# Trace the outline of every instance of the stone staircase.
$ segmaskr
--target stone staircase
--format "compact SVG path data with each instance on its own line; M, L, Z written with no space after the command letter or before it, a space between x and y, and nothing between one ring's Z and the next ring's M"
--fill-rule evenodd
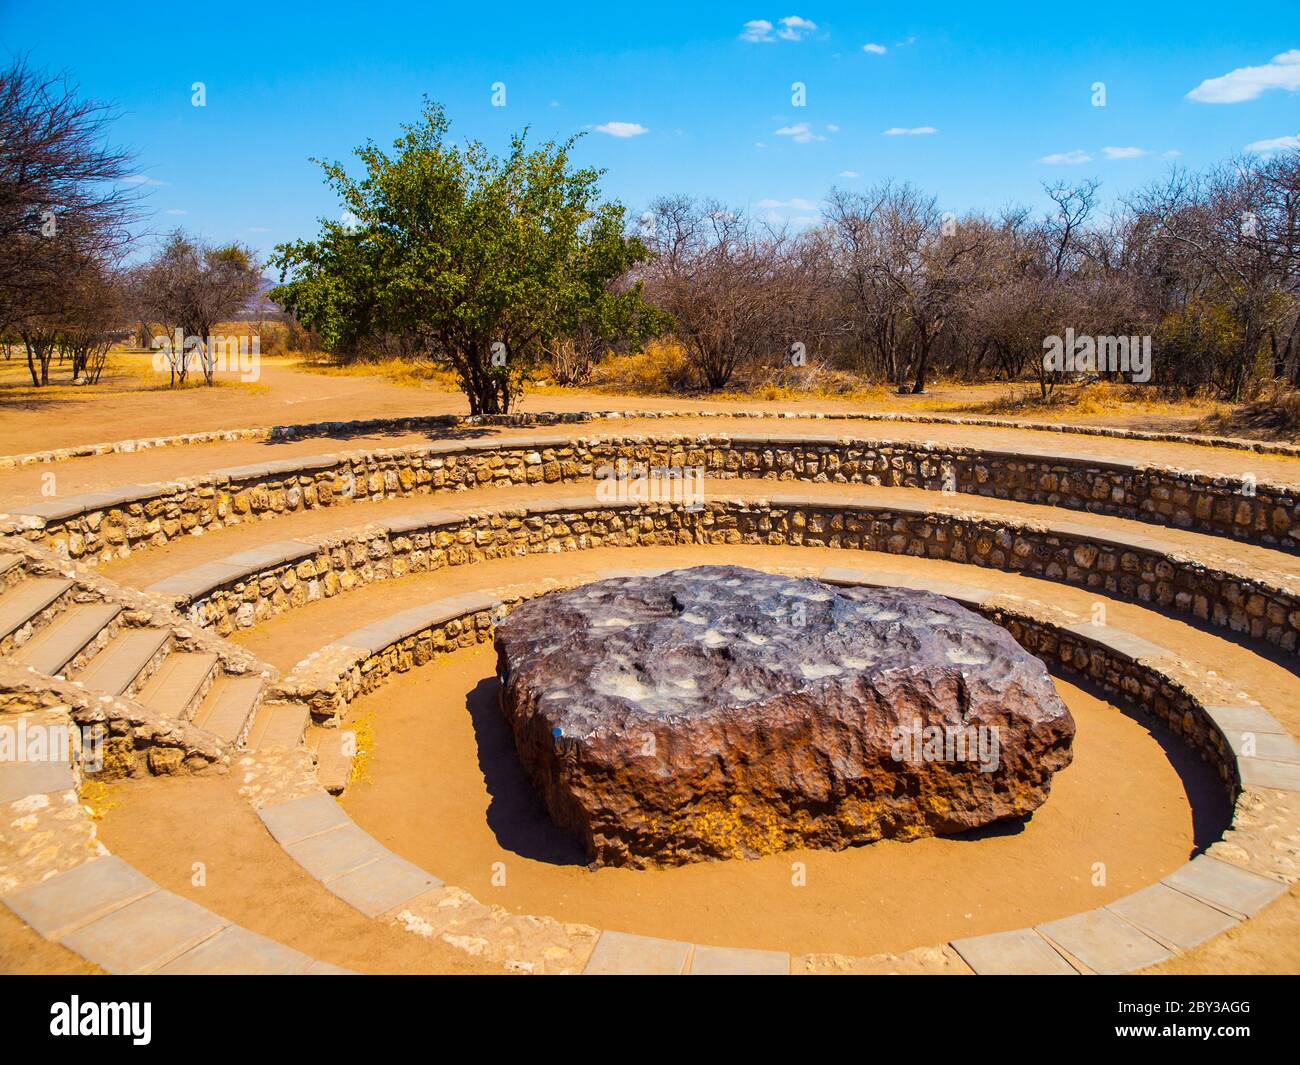
M305 706L264 700L267 679L259 674L240 674L227 669L216 652L193 649L158 610L138 610L105 597L74 577L35 572L22 554L0 553L0 658L94 693L134 702L156 720L188 723L214 736L221 744L254 750L271 746L295 746L302 742L309 716Z

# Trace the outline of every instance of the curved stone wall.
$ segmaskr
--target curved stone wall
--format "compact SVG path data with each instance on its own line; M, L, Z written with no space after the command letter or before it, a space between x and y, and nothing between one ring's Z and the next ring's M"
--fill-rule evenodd
M132 485L19 508L0 527L46 544L63 556L89 561L106 560L202 531L321 507L483 487L592 482L601 470L696 467L710 477L916 488L948 493L982 495L1147 521L1290 549L1300 546L1300 487L1160 467L1062 458L1030 451L1006 452L947 446L939 443L877 440L827 440L766 432L755 435L575 438L559 436L439 443L416 448L384 449L314 456L218 470L204 476L154 485Z
M1219 569L1163 550L1159 544L1114 534L1105 540L1089 529L1046 528L1033 523L916 509L872 507L852 499L811 501L788 493L763 500L710 499L697 510L670 504L593 504L590 499L549 501L532 507L463 513L440 511L270 545L166 579L148 589L188 613L195 623L224 635L317 599L379 580L491 558L599 547L702 543L805 544L942 559L1028 574L1170 609L1267 642L1295 654L1300 633L1300 594L1259 577Z

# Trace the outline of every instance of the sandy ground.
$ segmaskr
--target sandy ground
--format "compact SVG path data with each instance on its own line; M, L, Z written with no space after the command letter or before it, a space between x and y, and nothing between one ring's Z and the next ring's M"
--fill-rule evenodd
M237 794L238 780L234 776L195 778L149 778L112 785L111 800L115 805L101 822L101 838L112 851L169 889L243 926L320 959L358 971L392 973L469 971L464 954L436 941L427 941L371 920L333 896L282 851L245 800ZM200 866L205 884L195 884Z
M0 975L80 975L101 974L101 969L56 943L44 939L33 931L6 907L0 906Z
M116 355L98 386L80 387L61 384L45 389L33 389L24 361L17 357L0 361L0 455L121 439L241 427L421 414L469 413L464 395L431 387L403 387L380 376L334 375L303 371L294 357L263 357L257 382L241 384L239 373L218 373L218 387L190 386L176 391L167 387L166 376L151 373L148 353ZM681 408L741 409L772 405L772 401L724 399L703 395L682 399L660 396L627 396L554 390L525 393L519 408L524 411L651 410ZM937 384L924 396L898 395L884 390L870 398L844 401L821 397L779 400L781 410L919 410L985 403L1005 397L1013 388L1002 383L980 386ZM1187 413L1142 411L1123 419L1110 413L1075 415L1068 420L1148 427L1158 423L1173 428L1187 428ZM56 382L66 382L66 372L57 372Z
M1076 456L1086 460L1159 464L1229 476L1254 475L1258 480L1300 484L1300 458L1189 444L1126 440L1046 431L919 423L800 419L780 422L720 417L714 418L634 419L570 424L534 429L473 428L448 431L375 433L314 437L287 442L236 441L152 449L133 453L81 457L53 464L36 464L0 470L0 506L46 501L107 487L158 482L202 474L215 469L290 458L389 447L412 447L447 439L507 439L540 433L578 437L621 435L686 435L772 432L836 439L847 437L868 440L927 441L997 450ZM52 445L40 436L26 438L13 453L35 451ZM129 430L126 422L116 422L102 440L121 440ZM608 409L648 409L648 404L629 399ZM714 408L713 404L677 403L689 409ZM173 422L170 432L184 432L193 427ZM402 412L412 414L433 413L422 407Z
M1218 811L1217 825L1203 822L1205 832L1219 831L1228 812L1221 791L1206 767L1108 704L1063 681L1057 685L1076 719L1075 764L1054 779L1050 798L1026 825L986 829L967 838L880 843L839 852L798 850L753 861L712 862L665 870L588 869L572 839L555 829L533 795L499 711L492 650L483 646L408 675L355 704L353 718L372 717L375 729L370 778L348 790L343 804L362 827L400 854L477 896L519 912L544 914L607 928L719 945L854 954L889 952L1050 920L1094 907L1151 883L1188 860L1196 843L1189 801ZM1106 886L1090 883L1095 862L1106 866ZM806 886L792 885L794 862L806 866Z

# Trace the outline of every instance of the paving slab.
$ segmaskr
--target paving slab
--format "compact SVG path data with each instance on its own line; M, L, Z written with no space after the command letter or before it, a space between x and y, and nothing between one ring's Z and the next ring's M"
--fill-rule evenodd
M10 655L14 660L39 672L52 676L58 674L73 659L123 611L117 604L94 603L71 607L62 612L32 638Z
M1032 927L951 941L951 945L977 975L1078 975L1077 971L1040 935Z
M1240 757L1253 757L1275 762L1300 763L1300 745L1289 735L1274 733L1247 731L1225 730L1224 734L1233 752Z
M1115 651L1131 659L1177 658L1176 653L1130 632L1107 625L1095 625L1087 622L1062 626L1062 628L1090 642Z
M268 567L315 556L318 550L317 546L309 542L294 540L287 540L269 543L226 557L220 561L227 564L240 567L246 572L252 572Z
M879 588L900 587L933 592L963 604L981 605L1001 594L994 590L942 579L928 579L885 571L873 571L833 566L822 569L818 578L832 584L849 586L856 585Z
M1258 733L1286 734L1286 730L1269 712L1257 706L1211 705L1204 708L1207 715L1222 731L1250 731Z
M115 910L119 909L157 890L157 885L119 857L110 855L93 860L5 896L2 901L27 924L47 939L56 939Z
M327 882L391 853L366 832L350 822L349 823L283 846L286 852L316 878Z
M1247 917L1252 916L1288 889L1284 884L1203 854L1163 879L1162 883L1213 905Z
M305 973L314 961L309 956L270 939L237 926L229 926L156 970L158 975L292 975Z
M261 706L247 736L246 745L249 750L265 750L277 747L294 748L301 743L309 721L310 711L306 704L287 702L283 703L266 703Z
M695 945L688 971L690 975L789 975L791 962L789 953L772 951Z
M101 509L110 509L126 504L151 499L165 495L173 490L173 486L165 483L153 483L149 484L131 484L91 493L84 497L87 503L86 510Z
M1156 941L1106 909L1101 908L1037 926L1039 932L1095 972L1104 975L1117 975L1136 971L1169 959L1174 954Z
M1247 757L1239 757L1237 761L1242 783L1247 786L1269 788L1283 791L1300 792L1300 763L1273 761L1265 758Z
M1162 941L1182 950L1189 950L1238 924L1238 919L1163 884L1156 884L1106 905L1107 909Z
M268 464L262 463L220 468L211 471L210 476L215 479L226 479L235 481L264 476L268 469Z
M193 902L168 892L157 891L110 913L61 938L60 943L112 974L149 973L173 960L217 933L230 923Z
M393 853L325 883L328 890L369 917L376 917L431 889L443 886L440 879Z
M603 931L584 969L584 975L679 975L685 972L690 959L692 947L690 943L618 932Z
M309 795L281 803L261 807L258 811L259 816L273 837L282 845L293 843L328 830L353 823L340 804L323 791L318 791Z
M356 972L333 964L316 960L305 970L304 975L343 976L358 975Z
M20 628L52 604L73 587L74 581L61 578L43 578L35 577L21 581L0 595L0 637L7 636Z
M0 803L15 801L32 795L62 792L76 788L76 775L71 765L61 761L10 762L4 760L0 765Z
M222 561L216 561L203 564L169 576L148 586L145 590L152 594L174 597L195 598L219 586L241 580L249 572L248 568Z
M465 515L459 512L438 509L390 519L382 523L391 535L400 535L414 531L445 527L457 524L465 520Z

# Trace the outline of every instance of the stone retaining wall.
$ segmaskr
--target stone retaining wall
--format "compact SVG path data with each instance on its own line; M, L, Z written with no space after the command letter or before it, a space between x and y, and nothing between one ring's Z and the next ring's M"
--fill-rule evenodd
M1153 716L1214 768L1232 801L1242 786L1235 753L1206 707L1214 694L1195 692L1142 654L1142 642L1105 627L1084 633L1032 613L1021 604L1011 605L999 596L966 597L957 589L953 597L1010 632L1019 644L1054 668L1081 678ZM485 595L468 595L437 601L386 619L344 637L307 657L286 676L279 689L284 696L308 703L318 724L338 726L354 699L378 689L392 674L410 671L455 650L491 640L500 619L528 596L498 599Z
M944 446L936 443L813 439L770 433L748 436L566 438L554 436L510 441L445 442L422 447L323 455L216 471L206 476L157 485L132 486L33 505L8 520L9 529L73 559L104 560L207 530L326 506L484 487L591 482L601 468L699 467L710 477L902 487L988 496L1149 521L1290 549L1300 548L1300 488L1165 468Z
M1295 654L1300 630L1300 594L1258 578L1224 571L1117 536L1106 540L1004 519L867 506L847 498L809 502L780 497L763 500L713 499L696 511L668 504L594 506L588 501L552 501L534 508L411 516L385 526L376 524L267 547L265 565L255 561L244 570L218 563L199 568L189 589L171 594L173 605L187 611L195 624L224 635L310 602L376 581L489 559L601 547L665 546L679 544L756 544L825 546L917 556L990 567L1090 588L1114 597L1155 604L1270 643ZM184 587L190 579L184 574L155 586L155 594Z

